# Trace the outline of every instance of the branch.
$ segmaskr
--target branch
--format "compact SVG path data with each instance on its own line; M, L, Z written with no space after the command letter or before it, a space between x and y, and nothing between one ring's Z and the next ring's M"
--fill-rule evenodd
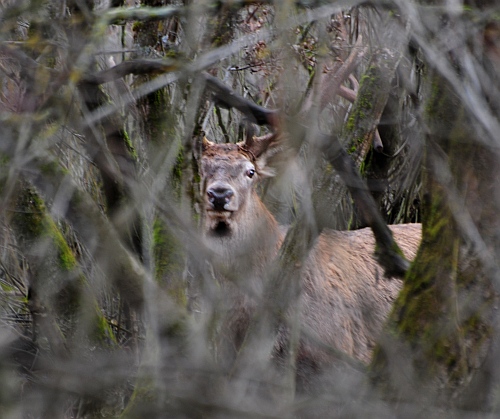
M167 6L163 7L147 7L117 8L113 8L105 12L101 19L104 24L122 24L126 21L145 21L160 20L175 16L181 16L186 14L189 9L184 6Z
M93 75L88 75L83 78L80 84L84 86L87 84L98 85L116 80L130 74L139 75L156 75L168 72L178 71L183 67L184 63L172 60L162 60L140 59L139 60L127 61ZM240 96L218 79L206 73L202 73L208 88L213 92L217 101L225 106L229 108L234 107L250 118L256 123L260 125L268 125L275 126L277 112L273 110L269 110L254 103Z
M276 110L270 110L260 106L244 98L237 94L218 79L206 73L201 74L205 79L207 86L214 94L217 101L227 107L233 107L252 119L252 121L260 125L269 125L273 127L277 127L277 122L278 114Z
M329 136L324 135L320 142L323 151L327 159L345 183L351 195L354 202L357 207L364 222L371 227L375 237L377 246L376 256L378 261L385 270L386 276L391 277L403 277L409 266L409 262L400 254L402 254L392 236L392 234L379 211L376 203L365 183L360 176L354 162L341 145L335 135Z
M348 79L353 71L358 66L360 61L368 49L362 45L363 40L362 36L359 36L348 58L334 74L326 74L323 78L322 82L323 86L321 90L323 93L320 98L320 109L324 108L328 102L332 101L338 93L341 87L342 83Z
M13 48L0 43L0 56L4 55L15 61L19 65L21 78L24 88L24 93L21 97L18 112L31 112L40 107L44 102L47 96L47 92L57 91L57 89L52 89L52 82L47 82L47 91L40 88L40 78L45 79L41 76L47 76L48 80L58 73L57 71L41 65L21 50L17 48Z
M121 63L111 68L102 71L96 74L87 75L82 79L82 83L90 83L98 85L116 80L130 74L139 75L157 75L180 70L183 64L176 60L164 59L160 60L146 59L136 59L138 60L126 61Z
M36 71L39 66L39 64L34 60L18 48L13 48L8 46L4 44L0 44L0 55L4 55L9 57L14 60L18 63L23 72L23 76L27 77L29 84L33 82L35 78Z
M343 85L341 85L340 87L339 85L338 95L352 103L354 103L357 97L357 95L355 91Z
M362 46L362 36L359 36L355 44L352 48L351 52L348 58L341 64L338 62L334 64L334 69L325 74L321 78L319 91L321 95L319 99L320 109L324 109L328 102L331 102L338 94L353 102L356 96L354 91L354 97L349 88L342 87L342 83L349 78L354 70L359 64L359 62L366 52L367 48ZM307 97L307 98L301 112L308 112L312 107L314 99L312 94Z

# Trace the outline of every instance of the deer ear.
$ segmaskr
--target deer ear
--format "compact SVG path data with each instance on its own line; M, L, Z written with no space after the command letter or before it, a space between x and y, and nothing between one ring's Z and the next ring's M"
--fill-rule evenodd
M256 160L259 175L261 178L266 177L271 177L275 176L275 171L271 168L267 166L267 159L273 155L279 148L275 147L279 135L275 133L271 133L260 137L251 136L253 137L247 137L245 141L239 143L240 147L244 150L248 151Z
M238 144L242 147L252 153L255 158L259 158L262 154L266 152L271 143L275 141L278 135L274 133L272 133L259 137L253 136L249 136L242 142Z

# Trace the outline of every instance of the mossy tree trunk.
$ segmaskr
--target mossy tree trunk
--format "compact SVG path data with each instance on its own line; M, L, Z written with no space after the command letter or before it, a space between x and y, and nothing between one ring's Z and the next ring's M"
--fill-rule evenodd
M33 341L40 347L53 353L58 357L64 357L67 349L64 334L56 321L64 312L64 317L68 319L75 313L79 298L76 260L61 234L57 226L48 215L43 201L33 189L26 183L19 186L19 192L12 206L11 225L18 240L18 245L27 259L29 270L28 306L33 317Z
M405 18L399 19L390 11L378 9L374 11L365 11L377 35L372 39L366 31L360 30L359 39L366 37L373 41L371 48L362 49L363 41L359 43L361 71L357 87L351 76L352 90L350 96L343 93L346 86L340 85L337 93L352 103L347 116L339 132L339 138L355 163L357 169L365 180L387 224L417 221L412 206L419 189L415 184L419 174L422 143L419 130L415 129L410 132L404 132L407 122L415 119L414 99L417 93L417 86L409 82L409 78L417 80L420 75L409 67L410 57L407 50L408 32L401 23ZM358 228L368 225L352 202L344 183L339 183L329 165L320 175L317 204L317 218L328 227L338 229ZM362 64L364 57L368 58L366 64Z
M46 386L42 376L50 376L62 365L83 354L87 356L97 346L108 350L119 349L113 328L99 308L95 291L85 277L72 248L68 245L67 238L61 233L61 227L51 216L43 200L34 187L25 181L19 181L17 190L8 204L10 217L8 221L17 239L18 248L25 258L28 266L28 282L27 304L32 320L32 334L29 345L22 336L12 347L24 348L22 367L32 378L31 389L37 389L45 394L49 403L45 406L47 415L62 418L68 399L76 399L75 394L50 386ZM98 410L103 406L87 395L81 394L80 402L93 411Z
M159 203L167 201L180 206L186 192L183 187L187 175L184 166L186 159L186 151L183 147L178 128L183 123L182 117L176 110L180 102L184 102L184 93L181 88L169 86L162 88L139 99L138 108L140 119L137 127L143 142L146 153L144 157L150 171L152 183L151 187L155 190ZM185 305L186 297L186 285L183 279L183 272L185 265L185 255L182 242L173 229L169 227L169 221L159 211L147 211L150 248L150 253L145 262L159 284L181 305ZM178 56L180 52L177 48L180 25L178 17L173 17L168 19L134 24L134 42L144 51L151 51L156 49L158 54L168 57ZM155 7L166 3L156 0L142 1L145 6ZM154 76L138 76L143 81L153 80Z
M406 278L403 290L391 315L386 335L382 339L372 365L377 381L390 397L414 402L416 397L426 404L450 406L479 410L492 409L500 377L493 361L498 355L498 315L494 309L498 296L500 272L497 261L500 255L500 223L498 215L500 209L498 168L500 156L495 146L495 133L488 130L488 124L498 124L498 100L490 94L492 85L472 86L463 58L469 52L486 64L488 72L485 76L489 82L497 83L499 68L495 62L498 51L470 47L470 38L450 52L446 59L453 65L453 73L443 72L443 68L433 68L433 62L428 62L427 97L425 116L427 127L424 183L425 193L423 205L423 241L416 259ZM472 93L482 106L480 112L465 103L465 86L476 89ZM483 38L488 23L474 31L471 37Z

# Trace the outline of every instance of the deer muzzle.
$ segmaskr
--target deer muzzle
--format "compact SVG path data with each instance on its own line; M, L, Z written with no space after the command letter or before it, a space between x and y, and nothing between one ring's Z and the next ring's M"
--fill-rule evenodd
M234 195L234 191L228 186L217 185L219 186L214 186L207 189L207 195L208 201L214 211L229 211L231 210L229 206Z

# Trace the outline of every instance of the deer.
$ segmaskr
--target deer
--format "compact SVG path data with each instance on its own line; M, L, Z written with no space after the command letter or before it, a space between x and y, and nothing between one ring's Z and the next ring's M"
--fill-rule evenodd
M218 144L203 137L200 156L201 192L201 229L207 244L216 256L218 266L223 266L225 274L217 275L223 287L227 287L226 299L227 317L222 333L228 346L237 353L243 344L256 306L254 296L259 294L264 286L266 270L277 256L287 230L278 224L257 193L256 186L260 180L270 175L265 163L265 154L276 136L268 135L261 137L250 136L241 142ZM302 267L300 278L301 329L319 338L322 345L317 345L301 335L297 356L297 367L316 371L330 362L331 356L319 346L325 345L365 364L369 362L375 344L402 285L401 278L385 278L383 269L374 258L375 240L370 227L352 231L322 230ZM421 240L421 227L418 223L389 226L393 235L407 259L414 259ZM286 351L288 328L278 326L273 356L277 358ZM227 279L228 273L234 272L233 279Z

